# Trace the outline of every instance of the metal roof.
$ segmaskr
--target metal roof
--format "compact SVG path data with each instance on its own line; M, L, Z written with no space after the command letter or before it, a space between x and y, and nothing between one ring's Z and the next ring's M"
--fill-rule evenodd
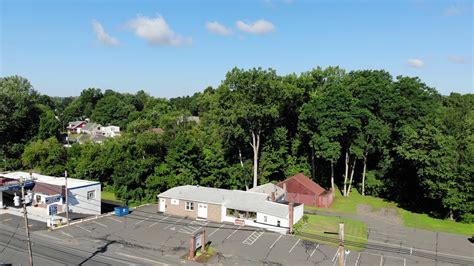
M172 188L158 195L158 197L170 198L215 204L222 205L227 208L251 212L257 212L283 218L288 218L288 205L282 203L272 202L268 200L269 196L264 193L236 190L229 190L197 186L186 185Z
M49 184L51 185L62 186L65 184L65 177L56 177L43 175L32 173L33 180L37 182ZM101 183L97 181L92 181L72 178L68 178L68 189L72 189L87 186L97 184ZM23 177L25 180L30 180L30 174L26 172L10 172L8 173L0 173L0 177L4 177L18 180Z

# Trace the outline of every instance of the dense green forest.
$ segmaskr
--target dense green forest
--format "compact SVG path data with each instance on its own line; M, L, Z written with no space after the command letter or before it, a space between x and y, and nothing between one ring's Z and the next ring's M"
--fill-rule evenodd
M101 181L107 190L113 190L119 198L132 203L154 201L158 192L183 184L196 184L223 188L242 189L267 182L278 181L301 171L326 188L336 187L348 198L353 187L363 193L395 201L405 208L443 218L449 218L465 222L474 222L474 94L442 96L417 78L399 76L395 78L385 71L359 71L347 72L340 68L332 67L326 69L318 68L304 73L281 76L271 69L231 69L218 88L210 87L192 96L165 99L152 97L143 90L133 94L91 88L83 90L78 97L57 98L39 94L25 78L16 76L0 78L0 170L33 169L47 175L62 175L66 169L71 177ZM87 118L96 123L120 126L123 132L120 137L110 138L101 144L89 143L64 147L64 132L68 122ZM164 133L151 132L149 128L164 128ZM186 118L190 116L199 116L199 122Z

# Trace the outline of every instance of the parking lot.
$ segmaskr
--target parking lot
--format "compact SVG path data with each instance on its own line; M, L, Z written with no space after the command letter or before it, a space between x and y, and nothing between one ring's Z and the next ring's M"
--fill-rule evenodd
M155 205L149 205L137 209L127 216L117 217L111 215L75 224L52 231L43 233L70 244L79 243L81 239L89 239L107 246L117 255L130 259L135 259L145 264L153 264L161 259L167 259L171 261L181 258L186 253L191 235L205 228L208 243L217 250L218 254L212 262L226 264L253 265L257 264L278 265L335 265L337 261L337 247L325 245L299 239L295 237L266 231L256 228L202 221L159 214ZM346 265L409 265L410 261L401 255L387 256L362 252L360 253L352 251L346 256Z

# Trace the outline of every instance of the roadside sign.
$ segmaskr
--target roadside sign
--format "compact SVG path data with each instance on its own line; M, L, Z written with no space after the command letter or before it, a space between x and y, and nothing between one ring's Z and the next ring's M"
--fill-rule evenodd
M57 214L57 204L50 204L52 205L48 205L48 214L49 216L53 216Z
M202 232L201 232L195 235L195 248L196 250L202 246Z

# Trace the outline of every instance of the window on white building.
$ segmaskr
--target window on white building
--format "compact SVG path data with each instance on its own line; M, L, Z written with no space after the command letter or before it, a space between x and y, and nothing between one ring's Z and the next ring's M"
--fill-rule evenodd
M185 207L185 209L189 211L194 210L194 203L192 202L186 202Z
M267 223L267 216L262 217L264 218L264 223Z
M91 190L93 191L88 191L87 194L87 200L90 200L95 199L96 195L95 194L95 190Z
M174 205L179 205L179 200L177 199L171 199L171 204Z

